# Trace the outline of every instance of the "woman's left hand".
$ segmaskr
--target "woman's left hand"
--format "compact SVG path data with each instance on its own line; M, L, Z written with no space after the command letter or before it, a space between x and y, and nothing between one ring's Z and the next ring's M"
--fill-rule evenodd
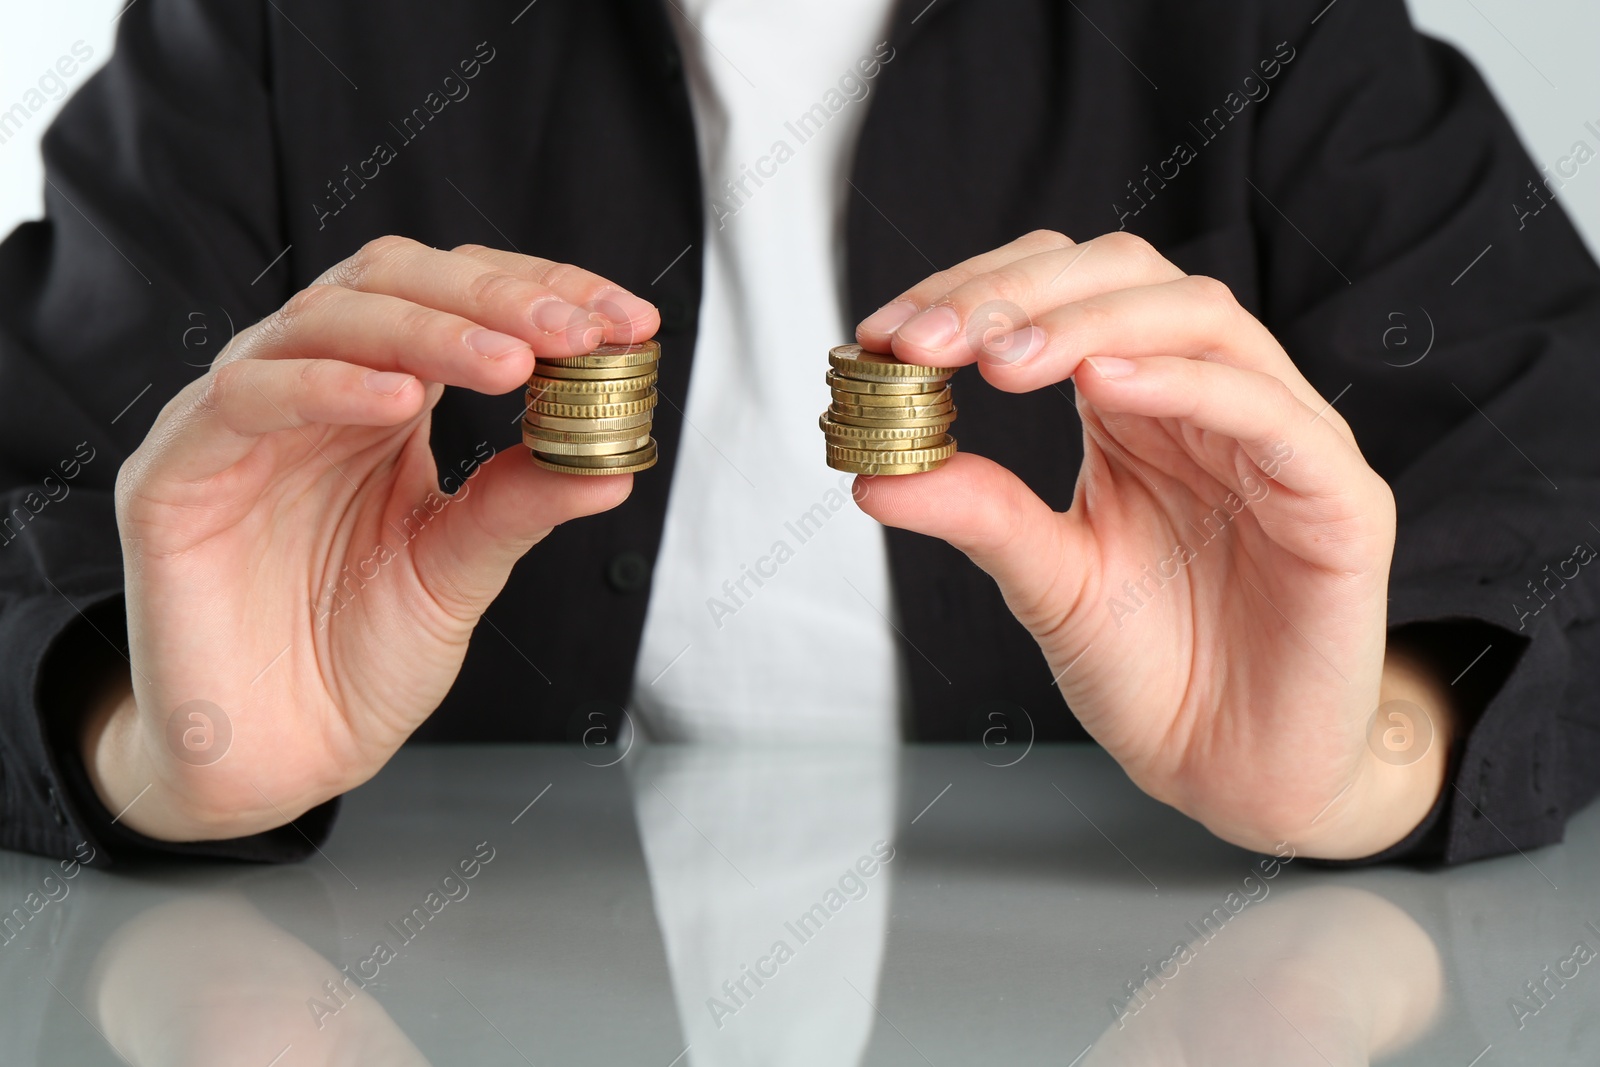
M856 333L863 346L913 363L953 367L975 362L989 385L1015 393L1075 382L1085 452L1071 508L1056 514L1007 469L964 452L936 472L874 479L862 508L883 523L944 538L996 579L1012 611L1037 639L1073 713L1141 788L1239 845L1265 850L1283 840L1309 855L1337 858L1369 855L1403 838L1431 808L1443 784L1450 723L1441 689L1418 665L1386 651L1387 585L1397 520L1391 490L1365 461L1345 420L1304 378L1275 338L1215 279L1186 275L1140 238L1118 232L1082 244L1042 231L932 276L864 321ZM1386 759L1367 740L1379 704L1402 697L1418 707L1432 740L1415 761Z

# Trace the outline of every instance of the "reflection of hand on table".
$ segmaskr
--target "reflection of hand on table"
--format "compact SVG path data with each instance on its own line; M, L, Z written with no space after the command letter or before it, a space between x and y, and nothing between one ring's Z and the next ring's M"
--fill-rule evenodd
M1403 909L1365 889L1320 885L1247 907L1209 941L1189 942L1189 959L1145 987L1143 1002L1130 1000L1124 1016L1100 1037L1081 1067L1355 1067L1404 1048L1427 1030L1442 1000L1444 977L1438 950L1429 936Z
M428 1062L369 992L341 990L342 1008L319 1019L310 1002L338 1005L325 985L344 979L339 969L289 933L270 922L241 897L228 893L197 893L151 908L128 921L105 942L90 979L89 1008L97 1026L120 1055L138 1067L263 1067L292 1046L284 1067L337 1067L380 1064L384 1067L430 1067Z

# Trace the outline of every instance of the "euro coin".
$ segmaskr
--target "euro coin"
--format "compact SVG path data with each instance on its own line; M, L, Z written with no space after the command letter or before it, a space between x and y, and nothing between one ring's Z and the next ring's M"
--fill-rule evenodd
M894 476L928 472L942 467L947 460L913 463L898 463L876 460L868 462L858 462L839 458L829 457L829 466L836 470L846 473L871 476Z
M951 368L929 367L901 362L891 355L865 352L858 343L833 348L829 354L829 361L834 370L849 378L867 381L898 382L918 381L923 382L947 380L955 371Z
M531 411L524 416L524 425L542 429L566 431L595 432L630 429L642 426L648 427L652 422L652 414L648 410L640 414L612 418L588 417L562 417Z
M656 396L652 393L643 399L621 403L595 404L570 404L533 400L528 405L528 413L563 418L592 418L596 419L617 418L649 413L657 404Z
M833 401L838 404L869 408L898 409L912 409L920 407L933 406L951 401L951 390L947 388L934 392L899 395L887 395L855 393L836 388L832 391Z
M900 410L896 409L870 408L836 403L830 406L829 413L835 422L847 425L872 426L925 427L937 421L954 419L955 408L952 402L946 400L943 404L922 408Z
M634 344L603 344L590 352L569 357L537 358L537 368L549 367L568 369L595 369L616 370L653 365L659 360L660 347L658 342L652 340Z
M937 447L900 451L887 456L878 452L828 445L828 458L860 464L879 462L901 465L925 463L943 463L956 453L956 442L952 439Z
M630 437L619 441L595 443L577 443L553 441L532 436L524 432L524 442L530 449L543 455L558 456L608 456L637 451L646 448L651 440L649 434Z
M644 448L625 453L605 456L547 456L535 451L532 455L533 462L544 468L563 473L586 475L605 475L638 472L652 467L657 462L657 447L652 439Z
M830 369L826 374L825 382L836 391L877 395L919 395L939 391L947 385L948 378L934 379L923 381L867 381L848 378Z
M544 376L537 368L527 384L530 391L546 391L579 394L601 393L623 390L643 390L656 384L658 379L658 371L653 366L645 374L633 377L596 379L566 379Z

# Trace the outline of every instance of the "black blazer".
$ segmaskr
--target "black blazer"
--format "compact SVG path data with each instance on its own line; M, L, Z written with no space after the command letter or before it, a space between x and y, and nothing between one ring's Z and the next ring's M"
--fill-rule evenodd
M1391 854L1464 859L1558 840L1566 816L1593 794L1600 751L1596 575L1546 579L1600 537L1600 456L1587 427L1600 395L1600 272L1551 196L1561 177L1533 166L1476 72L1455 52L1412 31L1401 0L1077 0L916 0L898 7L854 162L845 240L849 313L859 317L932 271L1042 226L1082 239L1124 226L1148 238L1184 269L1225 280L1351 423L1370 463L1394 486L1401 513L1389 618L1432 651L1474 718L1456 757L1455 781L1427 823ZM701 189L682 60L657 0L464 0L460 3L144 0L122 15L116 54L76 95L45 138L48 219L19 227L0 248L0 573L0 845L67 856L85 838L113 857L158 847L111 823L87 785L73 739L84 686L120 664L122 567L110 496L115 473L166 399L199 373L225 340L376 235L398 232L442 248L476 241L585 265L659 304L664 354L656 431L665 459L621 509L556 530L514 574L423 740L569 740L576 715L627 703L692 366L708 193ZM890 530L891 567L914 708L909 738L977 742L994 707L1025 708L1039 740L1083 738L1035 646L985 576L946 544ZM1061 388L1010 396L960 376L962 447L1011 466L1054 507L1068 507L1082 451L1075 408ZM518 399L452 390L435 412L434 448L443 475L470 461L482 444L516 448ZM332 817L328 804L289 828L248 840L161 850L268 858L298 854ZM517 649L538 650L542 677Z

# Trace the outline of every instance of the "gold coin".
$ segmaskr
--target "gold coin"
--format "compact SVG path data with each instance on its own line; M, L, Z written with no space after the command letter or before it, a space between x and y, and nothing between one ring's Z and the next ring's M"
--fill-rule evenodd
M881 395L916 395L940 391L949 379L937 379L887 382L881 381L869 381L849 378L831 369L826 372L825 382L834 389L854 393Z
M905 395L885 395L854 393L834 388L832 392L834 403L851 407L894 409L911 409L948 403L951 399L951 390L947 387L940 391Z
M827 447L827 458L853 463L888 462L895 464L908 464L942 462L955 454L957 447L955 440L951 439L943 444L930 448L901 451L887 457L876 451L839 447L831 443Z
M873 476L893 476L927 472L941 468L948 460L902 464L891 462L855 462L830 457L827 461L828 467L846 473Z
M555 461L574 466L593 468L602 468L629 465L644 458L646 453L654 452L656 446L653 438L649 438L643 446L629 452L606 455L568 456L556 457Z
M941 381L949 378L954 372L954 368L929 367L901 362L891 355L865 352L858 343L834 347L829 354L830 365L841 374L850 378L871 381L895 382L918 381Z
M654 466L657 460L657 449L653 440L644 449L615 456L595 457L560 457L544 458L537 452L532 453L532 462L543 468L563 473L592 476L640 472Z
M830 442L843 443L847 440L862 440L870 442L872 447L877 447L877 441L892 442L907 440L914 440L946 433L953 424L954 418L946 417L926 425L908 425L873 422L867 425L853 425L830 421L824 432Z
M540 362L536 366L536 374L541 377L563 380L578 381L602 381L627 383L635 378L642 377L655 372L656 367L653 363L633 367L611 368L576 367L559 367Z
M829 436L826 441L827 447L874 453L894 453L934 448L953 443L955 439L947 433L941 432L932 435L915 438L880 440L882 439L854 439L844 436Z
M554 441L534 436L524 432L523 442L531 449L543 455L570 457L587 456L607 456L638 451L648 446L651 440L648 433L641 436L632 436L618 441L595 443L575 443Z
M896 440L923 437L943 433L943 429L935 429L927 427L902 427L894 425L881 426L875 425L870 427L840 424L833 421L827 411L819 417L819 427L830 437L845 437L853 439L881 440Z
M651 425L652 413L646 410L645 413L613 418L593 417L561 417L530 411L524 418L524 427L563 431L576 431L590 433L628 429Z
M572 406L592 406L649 401L657 396L653 388L575 394L552 390L546 390L530 387L525 394L525 404L562 404Z
M948 412L925 417L893 419L889 420L862 416L833 409L828 413L831 420L838 425L871 428L922 428L926 429L936 426L947 429L950 423L954 421L956 411L952 404Z
M652 365L659 360L660 347L658 342L651 340L635 344L604 344L588 353L568 357L538 358L536 368L550 367L573 369L618 369Z
M545 442L568 444L611 444L636 440L648 433L648 429L637 427L599 431L576 431L551 429L542 425L536 425L524 420L522 427L525 442L529 437Z
M947 400L939 404L913 408L888 408L847 405L836 402L830 406L829 413L836 422L848 425L891 426L912 426L925 425L918 420L929 419L952 418L955 408L951 401Z
M530 414L546 415L564 418L616 418L648 413L657 406L657 397L653 393L642 399L620 403L574 404L534 400L529 403L528 410Z
M566 379L546 377L536 372L528 381L529 391L561 392L571 394L586 394L628 390L642 390L657 383L658 375L656 369L652 366L646 374L622 379Z

